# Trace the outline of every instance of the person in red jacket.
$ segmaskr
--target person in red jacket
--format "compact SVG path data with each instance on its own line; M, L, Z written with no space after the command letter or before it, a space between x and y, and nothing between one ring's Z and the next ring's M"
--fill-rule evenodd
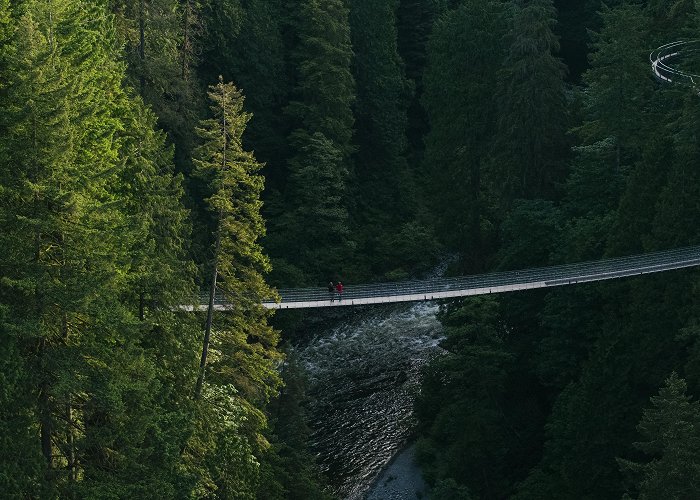
M339 301L342 300L343 286L341 282L339 281L336 285L336 291L338 295L338 299Z

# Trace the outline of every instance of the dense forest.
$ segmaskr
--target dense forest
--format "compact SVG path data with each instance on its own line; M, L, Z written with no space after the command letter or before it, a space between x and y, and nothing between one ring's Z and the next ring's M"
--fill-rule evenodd
M350 282L399 280L420 275L448 255L457 256L448 273L466 274L621 256L700 243L700 101L695 88L658 84L649 68L648 53L663 43L700 34L700 7L690 0L247 0L0 0L0 490L6 498L165 498L332 499L308 447L304 371L284 350L285 341L304 333L310 313L274 318L260 304L278 286L323 286L329 279ZM700 498L700 299L697 272L688 270L560 289L442 303L439 318L445 328L444 353L427 366L416 406L419 459L435 499ZM236 306L222 315L211 309L214 287ZM200 292L211 305L201 314L180 307L200 302Z

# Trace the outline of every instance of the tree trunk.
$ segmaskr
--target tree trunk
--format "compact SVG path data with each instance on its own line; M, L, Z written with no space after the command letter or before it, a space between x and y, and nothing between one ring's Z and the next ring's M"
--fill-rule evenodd
M200 398L205 375L209 343L213 316L214 304L218 271L218 267L220 243L220 236L221 232L219 228L215 245L214 260L209 296L207 315L199 372L194 395L195 401Z
M44 364L44 360L46 344L45 339L41 339L39 343L39 367L42 377L39 386L39 405L38 403L40 431L40 438L42 454L46 460L49 470L53 468L52 457L52 443L51 439L53 430L49 399L49 384Z
M146 65L145 60L145 0L140 0L139 5L139 46L140 70L139 81L140 79L140 95L143 97L145 93L145 83L146 85L145 72Z
M145 294L143 291L139 293L139 319L140 321L144 321L145 317Z
M72 482L77 480L77 470L73 422L72 403L71 393L67 393L66 414L67 427L66 429L67 453L66 457L69 471L69 478ZM69 332L67 314L64 312L62 316L62 335L67 346Z
M218 227L214 255L214 260L210 290L206 324L203 345L202 354L200 362L200 369L195 390L195 401L200 398L204 379L211 328L217 279L222 227L224 213L220 209L218 220ZM225 97L222 101L223 120L222 125L222 134L223 138L222 147L222 170L226 168L228 139L227 134L227 118L226 100ZM219 86L225 94L221 75Z
M66 408L67 430L67 459L69 472L69 477L71 481L77 481L77 466L75 448L74 430L73 427L74 423L73 418L71 396L69 393Z
M181 53L181 78L186 82L188 78L188 54L190 50L190 35L191 7L190 0L185 0L185 8L183 24L183 41Z

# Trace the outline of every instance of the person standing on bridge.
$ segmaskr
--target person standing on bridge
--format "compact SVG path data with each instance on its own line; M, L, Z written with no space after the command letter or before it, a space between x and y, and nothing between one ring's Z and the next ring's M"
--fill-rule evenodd
M341 282L340 281L336 284L335 288L338 295L338 298L340 302L342 300L343 286Z
M328 290L330 297L330 301L333 302L334 302L335 290L335 286L333 282L331 280L328 285Z

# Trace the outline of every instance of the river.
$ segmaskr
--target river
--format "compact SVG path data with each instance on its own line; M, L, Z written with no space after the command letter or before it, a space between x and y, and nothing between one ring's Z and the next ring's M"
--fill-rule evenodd
M429 302L357 309L350 318L318 332L305 342L294 347L310 379L309 424L312 430L311 446L323 471L330 480L335 493L342 499L359 500L366 495L382 470L405 445L411 434L414 423L413 398L418 388L421 367L441 350L438 345L442 337L442 328L435 316L439 306Z

